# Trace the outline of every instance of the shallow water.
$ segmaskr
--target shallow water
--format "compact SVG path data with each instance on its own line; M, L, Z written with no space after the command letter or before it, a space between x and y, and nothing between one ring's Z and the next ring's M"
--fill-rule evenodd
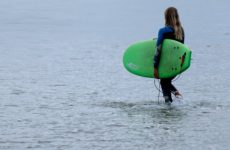
M55 0L9 0L0 2L0 50L1 54L0 63L0 149L4 150L9 149L48 149L80 149L84 150L93 149L162 149L191 150L196 149L201 150L208 149L228 150L230 135L230 119L229 115L230 109L229 97L230 89L229 65L230 47L228 43L230 37L229 18L229 2L225 0L218 2L214 0L185 2L186 1L130 1L80 0L76 1L72 0L67 1ZM190 69L182 75L174 83L183 94L184 100L177 100L170 106L164 104L162 96L158 101L158 92L155 88L153 80L132 75L123 68L122 61L123 52L129 44L137 41L156 37L158 29L163 26L163 12L165 8L172 5L176 6L179 10L186 34L186 42L193 51L193 59Z

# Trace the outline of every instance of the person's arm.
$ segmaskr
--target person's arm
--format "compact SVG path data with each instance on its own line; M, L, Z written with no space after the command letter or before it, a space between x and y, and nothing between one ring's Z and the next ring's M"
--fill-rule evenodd
M164 34L166 33L173 32L173 29L169 27L165 27L161 29L160 29L158 33L158 37L157 42L156 49L154 57L154 76L155 78L159 78L158 72L158 68L160 60L162 45L164 38Z
M173 32L173 29L169 27L165 27L161 29L160 29L158 33L158 37L157 42L156 49L154 57L154 68L158 68L159 62L160 62L160 58L162 46L163 41L165 37L163 36L167 33Z
M160 60L161 48L161 44L163 41L163 35L161 31L162 30L159 30L158 35L157 44L154 57L154 76L155 78L159 78L158 69L159 62Z
M161 48L161 44L156 47L156 51L154 57L154 76L155 78L159 78L158 69L159 64L160 60Z
M158 69L160 59L161 51L162 47L161 49L162 45L161 44L157 46L156 49L154 57L154 68Z

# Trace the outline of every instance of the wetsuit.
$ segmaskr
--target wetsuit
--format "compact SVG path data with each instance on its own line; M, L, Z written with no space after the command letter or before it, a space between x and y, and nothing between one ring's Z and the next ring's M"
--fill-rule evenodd
M170 39L175 40L179 42L184 43L184 31L182 30L183 31L183 35L182 40L178 40L175 38L174 29L172 27L168 26L165 27L160 29L158 35L157 44L157 48L154 57L154 68L158 68L160 60L162 44L164 39ZM177 90L172 84L172 79L175 77L170 77L172 78L164 78L160 79L160 83L162 88L163 95L165 99L165 102L172 102L172 100L171 93L175 93Z

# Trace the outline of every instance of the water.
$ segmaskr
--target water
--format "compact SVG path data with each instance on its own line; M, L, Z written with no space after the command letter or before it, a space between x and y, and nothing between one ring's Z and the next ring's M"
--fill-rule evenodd
M6 0L0 2L0 82L0 150L36 149L43 150L58 149L82 150L95 149L116 149L133 150L144 149L177 150L210 149L227 150L230 145L228 141L230 137L230 117L229 88L230 84L229 67L230 47L228 43L230 37L229 12L229 1L225 0L221 1L210 0L200 1L196 0L189 2L180 0L174 1L156 1L148 0L144 1L98 0L71 0L67 1L57 0ZM176 101L170 106L164 105L162 96L158 104L158 93L154 86L153 80L139 77L130 74L124 69L121 61L124 50L130 44L137 41L155 37L159 28L163 26L163 12L166 7L174 5L179 9L186 34L186 42L193 51L193 58L191 68L174 83L183 94L184 100Z

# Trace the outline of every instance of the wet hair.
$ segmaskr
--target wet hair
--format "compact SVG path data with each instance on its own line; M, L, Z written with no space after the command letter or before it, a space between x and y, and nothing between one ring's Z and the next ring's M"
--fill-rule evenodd
M181 40L183 39L183 29L181 25L180 18L179 20L179 15L177 9L174 7L170 7L166 9L165 12L165 25L167 26L171 26L174 30L175 35L176 39Z

